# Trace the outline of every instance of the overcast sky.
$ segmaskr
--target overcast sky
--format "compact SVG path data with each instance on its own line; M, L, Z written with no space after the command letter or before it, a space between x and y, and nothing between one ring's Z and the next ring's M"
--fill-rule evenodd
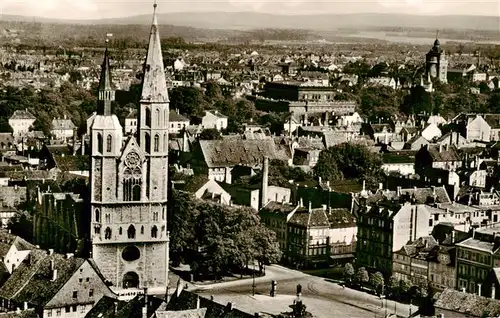
M285 14L346 13L393 13L439 15L479 15L500 16L500 0L362 0L262 0L258 1L244 0L158 0L158 9L160 13L185 12L198 12L223 11L228 12L253 11L265 13ZM54 18L77 19L94 19L121 17L152 13L152 0L0 0L0 14L8 14Z

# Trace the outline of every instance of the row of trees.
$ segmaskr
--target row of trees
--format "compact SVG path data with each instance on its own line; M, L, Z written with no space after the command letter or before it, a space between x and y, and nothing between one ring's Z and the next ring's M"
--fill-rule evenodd
M257 260L261 272L265 263L273 263L279 261L282 255L276 240L276 234L268 229L260 223L260 218L252 209L244 207L235 208L205 201L196 200L188 193L173 190L169 203L169 220L168 224L171 235L170 248L173 261L178 264L182 262L189 264L193 273L205 277L220 277L230 273L242 273L248 265Z
M344 280L347 285L352 286L356 286L371 287L378 295L383 294L389 297L398 299L407 300L413 297L418 300L422 300L428 297L430 290L428 284L412 285L408 280L399 280L393 276L386 280L381 272L370 273L363 267L361 267L356 270L351 263L346 263L344 271Z

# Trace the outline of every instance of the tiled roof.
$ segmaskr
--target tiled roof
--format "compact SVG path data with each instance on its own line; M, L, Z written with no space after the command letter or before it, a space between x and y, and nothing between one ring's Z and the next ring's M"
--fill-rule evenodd
M172 110L169 113L169 122L189 122L189 119L183 116Z
M383 163L389 164L406 163L415 163L415 157L416 151L396 151L392 152L382 154L383 159Z
M103 296L92 308L85 316L85 318L112 318L116 317L115 314L115 310L118 309L118 310L122 308L126 305L126 301L119 301L116 299L107 296ZM114 307L116 303L116 308Z
M31 250L35 248L32 244L26 241L22 238L12 234L8 233L8 231L4 229L0 229L0 256L4 258L11 247L11 246L15 245L18 250Z
M133 299L126 304L116 313L116 317L140 318L142 318L142 309L144 305L144 296L138 295ZM162 304L163 300L152 296L148 296L147 317L151 317L161 304Z
M458 150L455 146L456 145L450 145L446 150L446 147L441 147L441 152L440 150L440 146L433 145L429 145L428 148L429 153L434 162L438 162L459 161L461 160Z
M29 309L25 310L12 312L0 313L0 318L37 318L40 316L36 313L35 309Z
M460 246L468 248L475 249L487 252L493 253L498 250L499 245L492 242L489 242L476 239L471 237L471 238L467 239L462 242L457 244L457 246Z
M275 159L285 161L289 159L285 152L275 144L273 140L254 140L232 139L228 139L226 140L201 140L199 141L206 163L209 168L216 167L229 167L237 165L254 166L259 166L262 162L265 155L271 160Z
M270 201L261 209L267 212L288 214L297 208L297 206L295 205L278 202L274 201Z
M55 130L72 130L76 128L72 121L68 119L53 119L52 122L52 129Z
M292 224L307 227L324 227L330 225L326 211L321 208L317 209L313 209L310 211L304 208L300 208L300 210L296 211L292 217L290 218L289 223Z
M327 216L330 223L330 227L333 228L340 228L355 227L356 225L356 219L354 215L350 213L347 209L343 208L336 208L334 209L329 209L327 212Z
M137 119L137 110L135 109L134 109L130 110L130 111L126 118L129 119Z
M500 301L495 299L479 296L475 294L463 293L459 291L451 289L445 289L444 291L437 295L435 305L436 308L447 310L458 313L460 313L475 317L483 317L485 312L490 317L495 317L500 315Z
M193 309L178 311L158 311L154 314L156 314L156 318L206 318L207 308L200 308L198 309Z
M375 194L372 195L367 198L367 203L375 203L386 200L399 200L405 197L408 199L410 198L415 200L415 204L425 204L431 199L436 203L452 203L444 187L424 188L418 188L414 188L402 189L400 191L401 194L398 198L397 191L381 190L377 190Z
M28 302L30 304L44 306L50 301L86 260L74 257L67 258L63 255L57 254L48 255L46 251L40 250L33 250L24 262L13 272L11 276L0 289L0 297L14 301L18 303ZM52 272L50 268L52 260L54 263L54 267L57 271L57 279L52 282Z
M55 155L54 159L57 166L61 171L85 171L89 170L89 157L84 155L85 156L78 155L72 156L59 156Z
M10 118L11 119L30 119L34 120L37 118L33 115L26 109L27 110L16 110Z

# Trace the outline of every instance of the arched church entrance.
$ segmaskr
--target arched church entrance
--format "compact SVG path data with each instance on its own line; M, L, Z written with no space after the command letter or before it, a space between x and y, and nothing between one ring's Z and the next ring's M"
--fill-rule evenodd
M123 280L123 288L138 288L139 286L139 277L137 273L133 272L128 272L124 275Z

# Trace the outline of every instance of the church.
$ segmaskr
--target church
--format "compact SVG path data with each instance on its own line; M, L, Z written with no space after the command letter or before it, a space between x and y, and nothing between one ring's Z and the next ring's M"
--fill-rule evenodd
M115 89L112 82L108 48L106 47L100 77L97 115L91 125L90 188L92 257L107 281L112 284L111 288L119 295L148 288L149 292L164 292L168 283L169 235L167 228L167 195L169 104L156 12L155 4L146 60L144 64L144 74L138 114L137 132L135 136L124 137L123 129L117 117L111 110L111 104L115 97Z
M445 51L440 46L440 42L436 35L436 39L433 46L430 51L426 55L426 61L425 78L429 79L434 78L438 79L441 83L445 84L447 83L448 61L446 57Z

